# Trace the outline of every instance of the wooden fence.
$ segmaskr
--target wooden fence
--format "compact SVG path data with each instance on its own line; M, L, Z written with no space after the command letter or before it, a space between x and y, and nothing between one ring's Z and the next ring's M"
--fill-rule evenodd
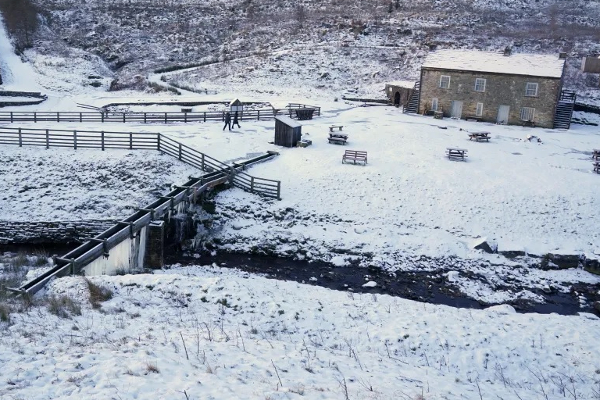
M268 197L281 199L281 186L280 181L267 179L251 176L232 166L226 164L160 133L142 133L105 131L61 130L17 128L1 127L0 132L0 144L24 146L41 146L47 148L58 147L78 149L87 148L101 149L156 150L174 157L179 160L206 172L221 171L230 176L233 185L247 191Z
M224 121L226 111L212 112L96 112L92 111L84 112L44 112L38 111L28 112L6 111L0 113L0 122L8 122L12 123L19 122L56 122L103 123L107 122L128 123L164 123L181 122L185 123L192 122ZM279 115L287 115L293 118L297 118L297 113L301 110L312 109L315 116L320 116L320 107L291 103L286 108L278 109L247 110L239 113L239 120L269 120Z

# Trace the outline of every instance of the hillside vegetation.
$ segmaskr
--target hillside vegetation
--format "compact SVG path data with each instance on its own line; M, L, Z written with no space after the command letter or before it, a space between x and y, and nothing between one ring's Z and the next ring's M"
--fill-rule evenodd
M99 56L113 70L111 89L134 88L147 88L146 75L152 71L207 64L249 57L253 69L286 74L286 70L274 71L268 57L281 50L299 53L298 61L304 59L304 53L316 47L330 46L325 59L349 69L360 69L360 75L347 76L331 74L329 85L350 88L356 86L360 95L372 94L371 84L382 88L384 81L417 78L419 68L428 51L438 48L473 48L485 50L499 50L510 44L516 52L569 52L567 86L577 89L585 97L597 97L598 76L579 72L581 56L600 52L600 20L596 17L600 9L599 1L505 0L501 1L467 0L456 1L442 0L391 1L377 0L352 1L330 0L319 1L253 0L230 1L201 0L36 0L43 24L39 29L34 46L36 54L60 56L67 58L82 57L74 48ZM305 68L315 67L316 73L303 76L304 80L321 85L318 81L327 70L317 61ZM243 67L235 66L233 73L248 73Z

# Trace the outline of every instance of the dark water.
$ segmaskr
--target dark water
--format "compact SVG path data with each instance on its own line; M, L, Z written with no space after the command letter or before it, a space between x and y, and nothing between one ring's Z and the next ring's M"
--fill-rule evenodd
M311 262L266 256L229 253L224 253L214 256L202 256L198 258L173 254L166 257L166 264L199 265L216 264L223 267L234 268L248 272L261 274L271 279L288 280L348 292L385 294L428 303L463 308L480 309L488 307L494 304L485 304L464 295L442 276L448 271L423 272L401 271L391 274L376 268L365 268L348 266L338 267L322 262ZM584 311L592 312L591 307L581 307L576 295L572 293L547 293L529 289L544 298L546 302L542 304L529 301L518 300L507 302L519 312L554 313L569 315ZM373 288L361 286L369 280L377 282L377 286ZM525 288L511 288L517 291ZM317 280L311 280L314 276Z

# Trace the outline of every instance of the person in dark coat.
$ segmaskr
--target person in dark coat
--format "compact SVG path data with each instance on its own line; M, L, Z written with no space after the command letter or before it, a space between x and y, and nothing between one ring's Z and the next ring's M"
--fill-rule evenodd
M224 131L226 127L229 127L230 132L231 130L231 116L230 112L227 112L225 116L225 124L223 128Z
M238 114L237 110L234 114L234 117L232 126L235 127L236 124L240 129L241 127L238 120Z

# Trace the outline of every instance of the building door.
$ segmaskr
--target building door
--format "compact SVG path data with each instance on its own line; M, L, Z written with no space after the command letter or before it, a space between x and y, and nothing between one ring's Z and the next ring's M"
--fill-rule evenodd
M400 104L400 93L398 90L395 94L394 99L394 105L398 107Z
M452 101L451 104L451 110L450 117L460 119L462 115L462 110L463 102L461 101Z
M500 105L498 111L497 118L497 122L498 124L502 124L504 125L508 123L509 114L510 106L506 105Z

